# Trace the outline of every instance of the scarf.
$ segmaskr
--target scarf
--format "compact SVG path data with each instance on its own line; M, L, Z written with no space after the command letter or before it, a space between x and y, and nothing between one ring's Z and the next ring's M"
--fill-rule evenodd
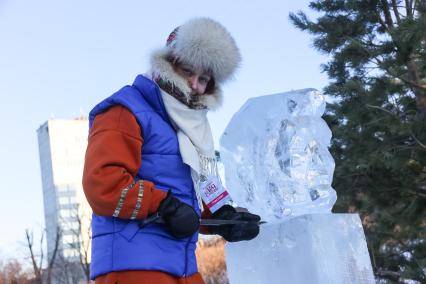
M159 87L167 93L182 103L186 105L191 109L204 109L208 108L202 103L201 97L203 97L198 95L194 95L191 93L185 95L185 93L177 87L171 82L164 79L160 77L156 77L158 78L154 78Z
M176 131L179 144L179 149L184 163L191 167L191 175L200 209L203 210L201 195L199 191L199 182L203 181L208 176L212 174L218 176L215 154L213 138L209 122L207 118L208 109L205 107L191 108L192 103L186 104L176 97L176 93L179 94L180 91L174 88L175 92L168 93L160 87L165 85L161 82L159 83L162 97L168 116ZM158 76L155 81L158 83Z

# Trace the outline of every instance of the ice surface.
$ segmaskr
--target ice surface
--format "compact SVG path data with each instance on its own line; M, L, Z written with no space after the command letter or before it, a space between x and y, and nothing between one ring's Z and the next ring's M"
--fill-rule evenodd
M261 215L263 219L273 223L278 223L291 217L312 213L325 213L330 211L336 200L336 195L331 186L334 168L334 162L327 148L331 138L331 131L321 117L325 110L325 101L323 96L313 88L249 99L239 111L232 118L220 140L221 159L225 167L225 174L226 186L235 202L240 206L248 208L253 212Z
M247 242L229 243L226 247L227 266L230 283L302 283L328 284L339 283L375 283L362 226L357 214L329 214L336 200L336 194L331 186L334 169L334 162L328 150L331 137L331 131L321 117L325 110L325 99L319 92L313 89L306 89L291 92L259 97L251 99L234 115L221 138L221 157L225 171L226 187L237 204L259 215L269 223L262 225L258 238Z
M279 224L266 224L262 226L259 236L253 240L246 242L228 243L225 248L227 263L228 276L231 284L240 283L265 283L272 284L281 283L304 284L348 284L375 283L362 226L357 214L314 214L296 217Z

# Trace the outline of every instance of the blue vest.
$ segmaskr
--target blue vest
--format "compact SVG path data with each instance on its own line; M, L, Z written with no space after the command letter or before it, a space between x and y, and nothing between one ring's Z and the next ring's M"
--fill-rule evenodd
M190 172L190 167L183 163L180 153L176 133L168 118L161 95L156 83L139 74L132 86L126 86L94 107L89 116L89 125L92 126L95 116L115 105L122 105L131 111L139 123L144 141L141 154L142 161L135 180L141 179L153 182L157 189L169 191L177 198L193 207L200 214ZM180 240L176 239L169 234L165 225L155 223L139 229L137 221L127 220L111 217L99 216L93 213L92 226L92 242L91 279L112 271L135 270L154 270L163 271L178 276L188 276L197 272L195 253L198 231L191 237Z

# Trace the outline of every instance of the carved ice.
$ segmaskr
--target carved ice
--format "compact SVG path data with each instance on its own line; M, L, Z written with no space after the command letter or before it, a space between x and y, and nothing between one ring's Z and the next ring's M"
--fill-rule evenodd
M331 186L334 168L334 162L327 148L331 138L331 131L321 117L325 109L325 100L319 92L313 89L306 89L297 91L248 99L246 103L232 118L221 138L221 157L226 170L225 175L227 188L232 192L232 196L238 205L249 208L269 222L279 222L288 217L311 213L326 213L330 211L336 200L336 195Z
M228 274L230 283L287 283L298 284L313 283L318 284L375 283L360 217L355 214L331 214L331 210L336 200L336 194L331 186L334 169L334 162L327 148L330 143L331 131L321 117L325 110L325 99L319 92L313 89L305 89L291 92L259 97L250 99L233 117L221 138L221 157L225 170L226 187L237 204L259 215L269 223L262 225L259 236L251 241L226 244L226 251Z

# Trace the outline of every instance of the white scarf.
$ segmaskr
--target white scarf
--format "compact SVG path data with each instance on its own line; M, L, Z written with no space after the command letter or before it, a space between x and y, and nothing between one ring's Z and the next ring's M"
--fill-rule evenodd
M160 89L165 107L168 115L176 131L179 144L179 149L184 163L191 167L191 174L199 205L201 210L203 209L198 183L201 175L207 175L212 172L216 162L215 157L214 145L213 138L209 122L207 118L207 109L192 109L180 102L172 96Z
M175 98L160 88L164 104L168 115L176 131L179 144L179 149L184 163L190 166L191 170L191 176L196 193L200 209L203 210L199 186L200 177L212 174L217 175L217 166L215 156L214 145L210 125L206 116L208 109L215 109L221 105L222 99L222 94L218 84L213 91L213 92L202 97L203 104L209 108L207 109L192 109ZM175 72L170 63L166 59L167 53L161 52L154 52L151 57L151 69L148 75L155 81L156 76L164 80L170 82L177 88L185 94L189 95L191 91L187 81Z

